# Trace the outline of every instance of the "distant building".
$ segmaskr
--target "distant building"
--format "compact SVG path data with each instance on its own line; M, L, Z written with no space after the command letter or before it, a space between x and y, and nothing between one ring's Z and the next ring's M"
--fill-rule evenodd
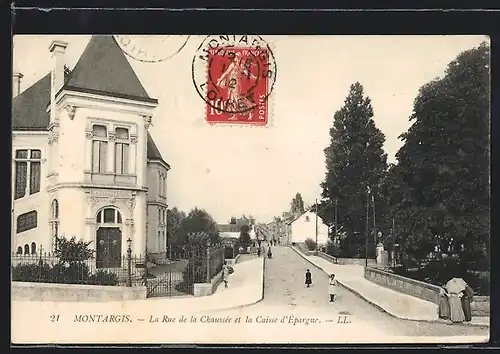
M167 172L171 169L162 157L149 132L154 110L159 102L149 96L113 36L93 36L72 71L65 66L65 54L67 43L54 41L49 49L52 60L52 70L23 92L19 89L22 75L14 74L12 118L13 129L12 148L12 251L22 254L33 254L38 250L53 251L60 237L83 239L91 242L90 247L96 250L96 265L118 266L127 249L127 239L131 239L133 253L142 254L147 250L153 253L166 251Z
M235 239L237 240L239 238L240 234L239 226L235 224L218 224L217 227L221 238L226 240Z
M294 218L289 218L284 222L287 226L287 244L304 242L308 237L316 242L316 216L317 218L317 239L318 245L324 245L328 242L329 228L318 215L318 218L312 208L303 213L295 216Z

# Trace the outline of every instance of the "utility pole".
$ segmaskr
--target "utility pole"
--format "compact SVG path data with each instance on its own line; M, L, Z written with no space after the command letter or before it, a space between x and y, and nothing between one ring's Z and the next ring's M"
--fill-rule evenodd
M316 250L316 256L318 256L318 209L317 198L315 201L315 226Z
M333 242L337 243L338 234L337 221L337 213L338 201L339 200L335 199L335 206L334 213L335 211L334 220L335 220L334 239L335 241Z
M374 193L372 193L371 195L373 214L373 225L374 241L374 245L376 248L377 244L377 235L376 222L375 205Z
M366 204L366 217L365 236L365 265L367 268L368 264L368 248L369 228L369 202L370 192L370 188L371 187L367 186L366 197L367 195Z

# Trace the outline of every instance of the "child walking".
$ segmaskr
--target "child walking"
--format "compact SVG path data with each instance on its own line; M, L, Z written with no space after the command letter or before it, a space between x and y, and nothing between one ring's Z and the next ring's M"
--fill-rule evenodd
M228 288L229 269L229 268L226 261L224 261L223 272L223 279L225 286L225 288Z
M307 269L305 275L305 283L307 287L311 287L310 286L312 283L312 274L311 274L309 269Z
M334 302L335 301L336 289L336 282L335 275L333 274L331 274L329 281L329 288L330 302Z

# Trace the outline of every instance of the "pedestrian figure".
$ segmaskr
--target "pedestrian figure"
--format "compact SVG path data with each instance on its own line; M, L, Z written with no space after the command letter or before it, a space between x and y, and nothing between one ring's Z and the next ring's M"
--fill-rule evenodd
M465 319L466 322L470 322L472 318L471 307L471 302L473 301L473 297L474 293L473 289L467 284L465 288L462 292L461 301L462 309L464 313Z
M269 247L268 250L267 254L269 259L272 258L272 254L271 247Z
M225 286L225 288L228 288L228 284L229 272L229 268L226 261L224 261L223 272L223 279Z
M258 257L262 256L261 255L261 249L262 248L258 247L257 252Z
M465 288L465 282L460 278L452 278L446 285L446 289L449 295L448 297L450 306L450 317L451 321L455 323L459 323L464 322L465 318L464 312L462 308L461 298L463 297L462 293Z
M450 311L449 294L446 288L442 286L440 293L440 298L438 310L438 317L441 319L449 320L450 318Z
M336 289L337 281L336 283L335 275L333 274L331 274L329 281L329 286L330 302L334 302L335 301Z
M305 283L307 287L311 287L310 286L312 283L312 274L311 274L309 269L307 269L305 275Z

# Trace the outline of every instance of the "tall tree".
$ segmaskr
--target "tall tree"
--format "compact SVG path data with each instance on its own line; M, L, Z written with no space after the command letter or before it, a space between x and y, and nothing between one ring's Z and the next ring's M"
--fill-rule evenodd
M399 225L406 252L417 259L421 259L429 252L436 248L443 253L450 251L459 257L461 265L469 269L476 267L480 263L487 266L489 255L489 214L490 194L489 181L490 48L484 43L478 47L464 52L449 64L444 77L432 81L421 88L414 102L413 115L409 118L414 123L401 138L405 142L397 154L398 164L394 172L398 189L391 191L392 210Z
M374 114L370 98L365 96L362 85L358 82L351 85L350 90L342 108L335 112L333 126L330 130L331 141L329 146L324 149L327 170L325 180L321 183L323 199L318 211L323 220L330 225L334 225L335 217L335 201L337 206L338 223L342 225L348 236L340 246L343 253L347 255L353 255L359 252L364 246L364 242L367 186L369 186L374 196L375 203L379 198L381 181L384 177L387 165L387 156L383 149L385 138L384 134L376 127L373 118Z
M209 213L202 209L195 208L188 213L188 215L181 221L181 232L184 240L188 240L188 234L193 233L203 233L207 234L208 241L212 243L216 243L220 241L220 237L218 229L217 224L214 220Z
M167 245L176 246L182 245L185 240L181 230L181 225L182 221L186 218L186 214L175 207L167 210Z
M300 193L296 193L295 197L292 200L291 205L291 209L290 209L292 213L302 213L305 211L303 198L302 197Z
M250 229L251 228L247 225L243 225L240 231L240 234L238 242L240 246L244 247L244 248L248 247L251 243L251 238L249 233Z

